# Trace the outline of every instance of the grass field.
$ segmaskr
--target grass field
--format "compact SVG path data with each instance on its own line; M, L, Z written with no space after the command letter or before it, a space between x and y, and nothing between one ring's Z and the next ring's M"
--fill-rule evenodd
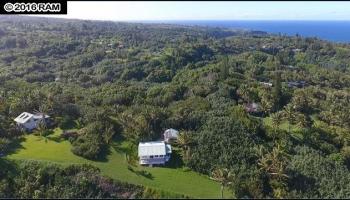
M289 126L289 122L288 121L284 121L280 124L279 129L281 129L287 131L288 131ZM272 121L270 117L267 117L263 119L264 124L268 126L272 127ZM294 125L291 125L291 132L298 132L302 130L298 127L299 126Z
M302 133L302 129L296 125L290 125L291 137L292 135L295 139L302 140L303 136ZM279 126L278 128L281 130L286 131L284 132L289 132L289 122L287 121L283 121ZM263 122L265 126L272 127L272 122L271 117L267 117L263 119Z
M156 167L152 168L146 167L137 167L136 171L143 170L149 171L150 175L146 176L128 170L124 153L115 148L111 147L106 159L99 161L93 161L82 158L71 153L71 145L69 141L61 140L59 136L62 130L56 128L54 133L45 139L41 137L33 135L28 135L18 142L17 147L5 158L12 159L21 159L28 160L49 161L65 165L72 164L80 164L84 163L91 164L100 168L102 174L118 180L124 181L135 184L139 184L173 193L185 195L196 198L220 198L220 188L219 184L211 180L207 177L191 171L185 171L181 168L176 168ZM230 192L226 191L225 197L233 197Z

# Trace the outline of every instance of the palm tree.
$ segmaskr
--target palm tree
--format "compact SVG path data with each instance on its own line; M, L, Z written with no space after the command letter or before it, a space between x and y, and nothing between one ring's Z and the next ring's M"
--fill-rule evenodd
M273 102L271 101L272 97L269 95L265 94L262 96L261 103L261 107L262 111L266 114L269 114L271 111L273 107Z
M228 77L229 73L229 69L228 58L226 55L221 62L220 65L220 77L224 80Z
M46 132L47 128L45 123L43 121L39 121L36 130L37 128L37 134L38 132L39 136L45 139L45 141L47 141L47 137L45 136L47 136Z
M47 108L48 110L52 110L54 106L55 102L53 93L51 92L49 92L46 97L46 102Z
M83 128L84 126L83 118L79 117L76 121L76 128L79 129Z
M280 125L282 122L282 116L281 112L277 112L272 114L271 113L271 118L272 126L274 130L274 136L272 137L275 137L277 133L277 129L278 130Z
M234 177L232 173L226 168L216 168L212 173L210 179L214 180L220 183L221 187L221 194L222 200L224 197L224 188L232 184L233 179Z
M178 136L177 140L177 144L182 148L182 154L185 162L186 161L189 159L190 155L190 148L193 142L190 132L181 131Z
M47 105L43 104L39 107L39 109L38 110L34 110L34 113L37 115L41 115L41 118L40 118L38 123L40 124L40 123L46 128L47 123L46 118L46 116L49 111L49 107Z
M282 116L280 112L275 113L271 114L272 125L275 131L276 130L277 130L282 122Z
M240 95L246 102L250 103L251 96L250 91L248 86L244 84L245 85L241 85L238 92L239 92Z
M113 138L115 133L113 129L113 126L108 126L104 131L104 138L106 143L109 144L111 143L109 142L111 142Z
M280 67L280 63L277 59L275 62L274 60L275 69L275 71L273 83L272 93L274 104L274 110L277 111L280 109L282 96L283 96L282 92L281 77ZM272 58L274 59L274 57Z
M280 181L281 181L288 177L285 172L286 167L288 162L288 156L283 150L279 144L276 144L278 145L271 150L273 151L264 154L263 152L263 148L260 148L259 154L260 158L258 162L258 166L260 166L260 170L264 170L267 174L273 178L275 178Z
M37 130L40 136L45 138L45 142L47 140L46 135L47 125L46 116L49 109L48 106L47 106L43 104L43 105L40 106L38 110L34 110L34 113L37 115L41 115L41 118L38 119L37 126Z
M350 140L350 136L346 130L347 129L340 129L339 131L339 129L335 127L331 127L332 132L336 133L337 136L338 134L340 138L344 145L344 146L348 146Z
M263 153L263 149L261 147L260 150L260 158L258 161L258 165L260 170L266 172L270 180L268 181L273 181L278 184L273 184L272 187L275 198L282 198L285 194L286 188L287 186L286 181L289 177L286 172L286 166L288 165L289 159L289 155L284 152L284 151L278 143L277 146L278 147L274 147L271 152L265 153Z
M298 123L298 126L301 128L308 128L312 125L312 121L309 116L302 113L301 113L297 115L296 119Z
M137 166L135 157L131 155L127 154L125 154L126 160L128 164L128 165L133 166Z
M291 124L294 122L295 118L295 113L293 108L289 103L285 108L283 112L285 120L286 118L289 123L288 124L288 132L291 133Z
M320 114L321 119L329 125L333 124L332 123L331 121L333 120L333 114L329 111L322 111Z

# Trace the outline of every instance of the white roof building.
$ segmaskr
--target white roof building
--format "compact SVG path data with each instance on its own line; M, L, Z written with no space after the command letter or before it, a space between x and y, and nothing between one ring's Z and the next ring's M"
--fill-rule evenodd
M20 126L28 130L31 130L37 127L39 120L43 118L44 117L40 114L32 114L27 112L23 112L17 117L13 120ZM47 115L45 115L45 118L49 118L49 116Z
M151 142L139 143L138 150L138 155L140 159L140 164L146 164L150 165L157 164L164 164L170 159L170 155L172 152L171 145L167 144L166 145L164 141L153 141Z
M14 119L14 121L17 121L15 122L23 124L29 121L34 115L30 113L24 112L23 113L19 115L19 116Z
M171 145L166 144L162 141L153 141L151 142L139 143L138 152L139 156L143 156L160 155L166 155L167 153L171 153Z

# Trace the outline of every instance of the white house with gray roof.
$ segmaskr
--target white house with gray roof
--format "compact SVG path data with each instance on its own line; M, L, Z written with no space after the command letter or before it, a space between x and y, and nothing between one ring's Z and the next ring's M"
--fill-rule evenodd
M14 119L15 122L17 122L17 125L24 128L24 129L29 130L29 131L34 129L37 128L38 125L40 121L43 117L43 115L39 114L33 114L26 112L24 112L19 115L19 116ZM49 118L49 116L47 115L45 115L45 118Z
M170 156L172 152L171 145L167 144L163 141L151 141L153 142L149 142L139 143L138 150L138 156L140 160L139 161L141 165L147 165L151 166L156 165L163 165L170 160Z

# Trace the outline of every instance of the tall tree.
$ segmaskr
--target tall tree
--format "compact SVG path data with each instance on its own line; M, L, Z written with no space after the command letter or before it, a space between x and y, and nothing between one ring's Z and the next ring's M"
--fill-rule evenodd
M312 121L309 115L301 113L297 113L295 118L297 125L301 128L310 128L312 125Z
M286 168L288 164L289 160L289 156L279 144L276 144L278 145L274 147L271 152L264 153L264 149L260 148L259 154L260 158L258 161L258 165L260 169L268 175L270 183L273 189L274 197L277 198L282 198L285 196L286 190L286 181L289 177L287 174Z
M244 84L240 85L240 86L238 90L239 95L247 102L250 103L252 99L252 96L249 86L245 84Z
M283 115L284 117L288 122L288 132L291 133L291 125L294 124L294 123L296 119L296 115L295 111L292 106L293 105L289 104L286 106L285 107L283 111Z
M229 64L228 57L226 56L224 57L223 58L220 64L220 78L224 80L228 77L229 73Z
M104 134L103 136L106 143L109 144L111 143L109 142L111 142L113 138L115 133L114 129L112 125L108 125L110 126L105 127Z
M269 93L268 92L270 91L264 91L263 95L261 97L261 109L265 114L269 114L273 108L274 106L274 102L272 101L273 99L272 95Z
M279 62L275 60L274 63L275 67L275 71L273 83L273 90L274 106L274 110L277 111L281 108L282 100L282 92L281 77L280 68L280 64Z
M185 163L187 163L187 162L190 157L190 148L193 143L192 136L191 138L191 133L183 131L181 131L178 136L177 142L182 149L182 155L184 159Z
M210 177L211 179L216 181L220 183L221 187L221 197L223 200L224 196L224 188L232 184L233 178L234 180L234 175L226 168L216 168L212 173L211 177Z
M271 113L271 118L272 126L274 130L274 136L272 137L275 137L277 133L277 129L278 130L281 123L282 123L283 117L281 112L277 112L272 114Z

